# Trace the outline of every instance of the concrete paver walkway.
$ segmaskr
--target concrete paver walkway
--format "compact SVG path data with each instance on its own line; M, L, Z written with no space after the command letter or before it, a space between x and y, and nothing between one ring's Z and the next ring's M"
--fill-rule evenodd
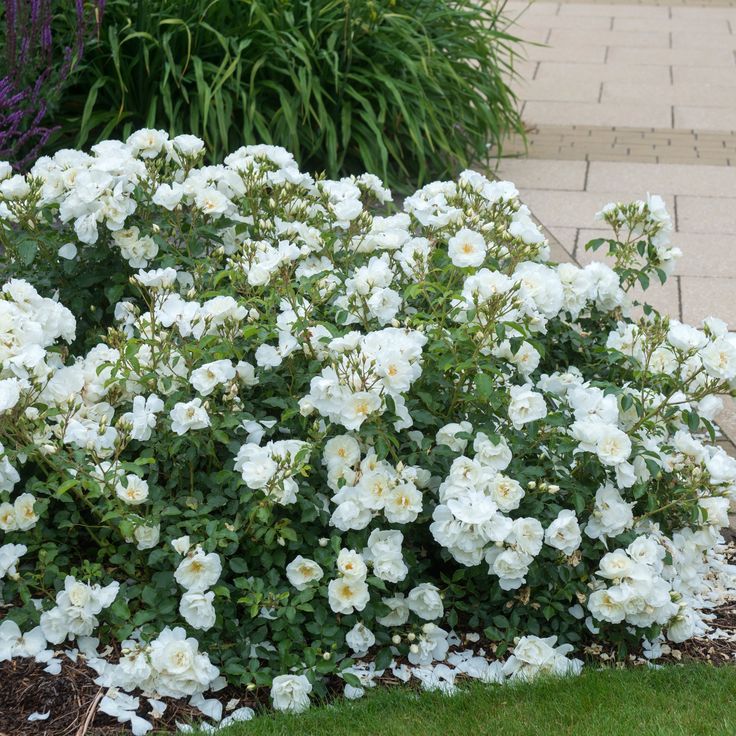
M641 198L648 192L662 194L675 221L674 243L684 251L675 276L664 286L646 292L649 303L676 318L698 325L708 315L718 316L736 328L736 2L732 0L645 0L641 2L553 1L537 0L531 4L510 0L506 9L519 15L516 31L523 39L545 45L528 46L516 90L523 103L523 118L530 129L528 151L514 141L504 153L519 153L519 158L503 158L498 174L515 182L532 211L572 258L584 264L592 257L583 249L586 242L604 232L593 219L596 211L609 201ZM736 442L736 413L732 402L721 423L726 434Z

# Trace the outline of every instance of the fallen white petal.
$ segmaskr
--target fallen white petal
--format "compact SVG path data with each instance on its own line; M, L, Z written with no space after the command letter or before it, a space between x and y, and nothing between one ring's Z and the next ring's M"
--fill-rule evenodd
M221 702L216 699L205 699L201 693L197 693L190 698L190 704L200 710L206 716L218 722L222 719L222 713L223 707Z
M51 659L48 664L44 669L44 671L50 674L54 675L58 675L61 671L61 661L57 659Z
M251 720L255 715L255 711L249 707L241 707L232 712L229 716L222 720L221 727L229 726L233 723L247 721Z
M162 717L167 707L167 704L159 700L149 698L148 702L151 707L151 714L153 718L158 718Z

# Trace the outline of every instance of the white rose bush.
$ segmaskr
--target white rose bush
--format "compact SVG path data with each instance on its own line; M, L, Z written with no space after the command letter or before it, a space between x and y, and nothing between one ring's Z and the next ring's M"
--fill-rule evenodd
M332 181L302 173L283 148L243 147L216 166L203 166L201 140L146 130L129 138L39 159L26 176L6 174L0 184L0 237L3 274L0 307L0 567L6 616L0 624L0 660L32 655L52 668L63 647L78 648L110 693L105 710L144 733L134 693L189 699L217 718L207 694L225 685L263 687L275 709L300 712L341 678L347 697L359 697L385 671L451 693L458 675L489 681L579 672L579 656L590 642L616 647L621 657L645 641L682 641L708 631L709 609L729 596L735 585L720 533L736 491L736 463L715 442L719 394L736 394L736 338L716 318L692 328L636 304L632 289L667 279L678 253L667 241L672 225L660 198L606 206L599 215L614 233L588 246L607 249L612 266L550 263L549 245L513 186L467 170L455 181L430 183L391 211L391 195L373 175Z

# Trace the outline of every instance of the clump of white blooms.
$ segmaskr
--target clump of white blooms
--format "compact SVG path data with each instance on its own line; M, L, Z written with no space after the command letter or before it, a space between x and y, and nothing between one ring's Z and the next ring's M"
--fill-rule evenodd
M105 712L144 734L138 689L148 697L185 697L216 721L223 706L203 694L226 684L269 688L274 708L298 713L326 694L325 675L340 674L348 697L358 697L385 672L450 694L461 676L489 682L579 672L578 654L589 643L655 647L708 632L711 608L734 592L736 571L725 562L721 532L736 494L736 461L714 442L721 394L736 394L736 337L716 318L691 328L634 302L631 288L667 278L679 253L667 240L673 226L660 198L606 206L599 216L614 229L606 244L614 266L551 263L547 241L512 186L467 170L455 181L430 183L394 208L390 192L370 175L331 181L300 172L290 153L271 146L241 147L218 165L202 166L203 143L194 137L139 130L125 142L105 141L88 152L59 151L0 189L0 264L6 277L0 292L0 590L7 615L0 627L0 660L27 655L58 671L53 647L75 645L98 674ZM98 642L117 642L120 657L98 653Z

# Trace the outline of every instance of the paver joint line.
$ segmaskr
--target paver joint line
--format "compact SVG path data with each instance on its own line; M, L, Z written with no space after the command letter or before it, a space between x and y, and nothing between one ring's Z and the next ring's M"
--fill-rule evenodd
M627 128L619 126L582 126L574 124L569 126L553 125L535 125L529 130L527 143L529 154L541 159L576 158L583 160L595 160L596 156L604 154L623 155L634 161L649 160L655 155L658 163L679 163L686 161L697 164L730 166L732 159L736 158L736 131L722 131L674 130L667 128ZM509 140L504 148L504 155L519 155L528 152L520 138Z

